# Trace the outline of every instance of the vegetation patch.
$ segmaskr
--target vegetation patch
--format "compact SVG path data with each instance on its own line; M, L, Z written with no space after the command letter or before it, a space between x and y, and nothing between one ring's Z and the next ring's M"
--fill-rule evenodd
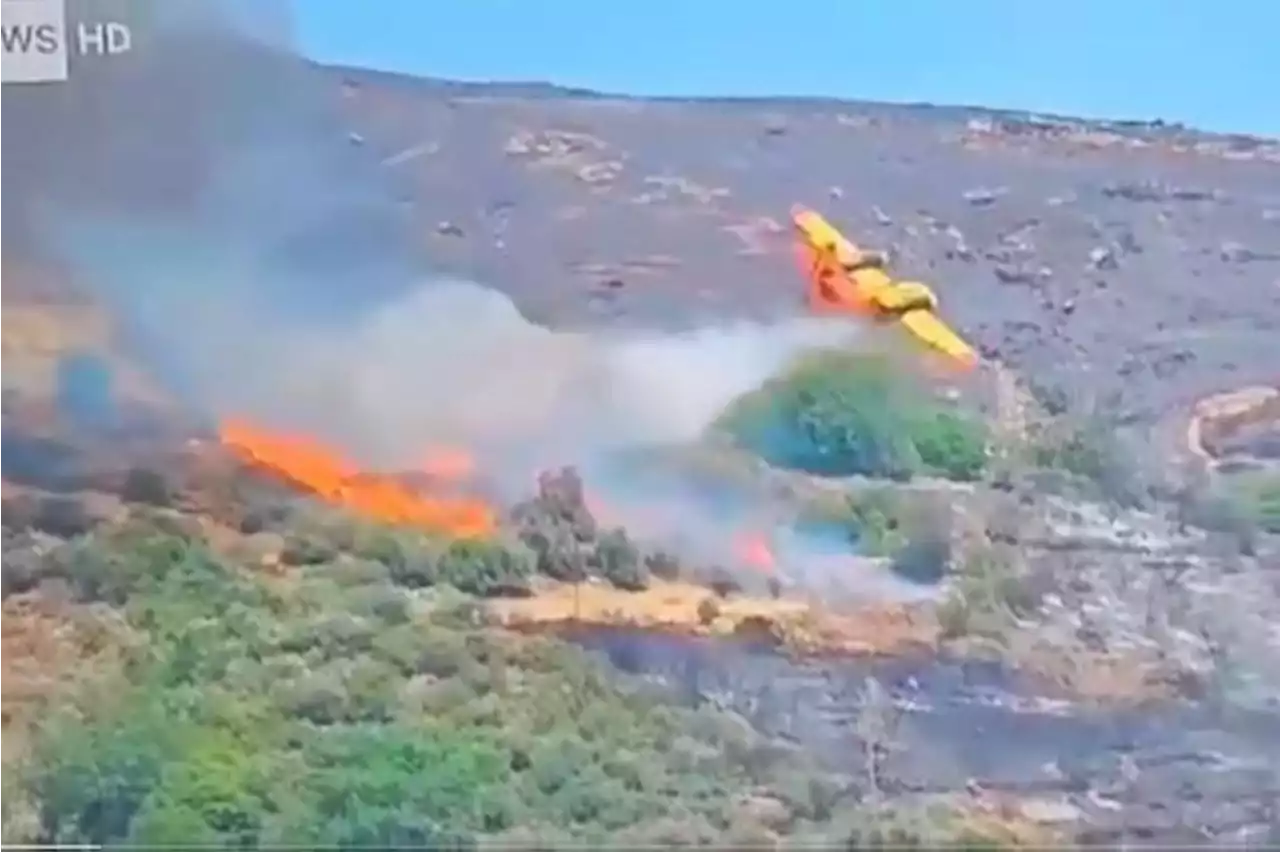
M777 752L728 712L670 706L660 691L619 680L574 646L493 630L475 616L470 596L441 587L422 594L423 576L400 546L374 549L384 562L343 555L305 569L282 585L219 559L198 542L136 526L61 545L51 554L57 576L85 606L114 606L144 641L130 651L125 679L109 700L49 713L6 781L24 795L6 797L5 832L26 842L261 847L281 844L327 846L447 845L465 849L483 838L540 837L555 847L623 837L640 844L656 842L653 830L692 842L723 836L735 827L730 802L743 788L766 788L798 773L822 777L821 770L795 754ZM447 546L435 576L478 585L527 570L533 559L520 545Z
M955 587L939 608L938 616L942 637L946 639L974 637L1000 641L1016 619L1033 613L1037 604L1022 574L1015 549L1007 546L987 545L973 549L960 566Z
M891 570L910 581L922 583L937 583L949 570L952 557L951 545L950 505L945 495L894 487L871 487L810 502L800 508L800 526L812 525L823 530L837 529L850 543L850 547L865 556L889 557Z
M1142 467L1139 447L1125 443L1125 426L1109 406L1098 404L1079 405L1074 408L1063 392L1032 384L1030 392L1037 415L1027 427L1026 433L1013 439L1007 449L1015 471L1049 471L1067 475L1067 481L1057 483L1058 488L1067 483L1086 497L1104 500L1128 508L1142 507L1153 496L1148 471ZM1053 487L1051 483L1041 481L1042 486Z
M934 475L966 481L980 477L986 467L986 431L981 421L940 400L897 370L888 357L842 351L824 351L801 360L788 372L732 403L714 426L731 437L736 444L776 466L822 476L864 475L904 480L917 475Z
M1262 530L1272 534L1280 534L1280 473L1261 473L1236 476L1230 488L1236 499L1240 501L1242 513Z

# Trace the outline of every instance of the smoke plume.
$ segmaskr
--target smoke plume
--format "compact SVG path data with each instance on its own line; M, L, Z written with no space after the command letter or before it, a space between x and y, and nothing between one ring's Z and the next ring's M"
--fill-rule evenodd
M566 464L592 469L617 450L695 440L732 397L753 388L805 347L836 342L849 332L837 326L807 319L769 325L739 323L681 334L561 332L531 324L499 290L434 275L376 162L352 142L335 113L334 81L288 51L287 8L275 0L134 4L135 49L109 65L75 68L70 83L5 93L4 156L7 168L5 250L58 263L121 323L120 343L193 412L212 421L231 416L327 438L372 468L413 468L432 445L465 446L509 493L527 492L535 470ZM685 531L705 526L706 540L723 541L722 515L672 490ZM625 493L628 484L612 476L607 489Z

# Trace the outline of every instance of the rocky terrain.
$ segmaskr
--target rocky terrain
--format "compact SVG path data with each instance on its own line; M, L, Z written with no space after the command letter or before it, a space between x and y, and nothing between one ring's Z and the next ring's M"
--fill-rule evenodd
M1273 141L1208 137L1176 128L1061 121L933 108L821 102L658 102L417 82L335 70L359 145L371 148L424 229L434 260L505 289L530 313L559 323L697 323L709 316L789 312L797 305L785 213L795 201L816 206L867 244L890 251L903 274L934 283L947 310L989 355L1040 380L1065 382L1074 391L1107 400L1120 393L1124 412L1158 414L1218 390L1274 381L1273 341L1280 310L1275 244L1280 227L1280 184Z
M1098 123L957 109L813 101L648 101L539 87L418 80L349 69L290 67L325 121L290 121L289 132L329 157L293 195L257 210L284 223L264 236L271 262L305 277L318 326L398 294L347 257L378 257L394 232L406 232L437 275L471 279L504 292L536 324L595 332L693 328L736 318L788 318L803 309L784 216L792 202L808 202L939 292L946 315L983 350L996 449L1018 460L967 483L816 478L736 456L728 464L737 485L791 505L863 499L887 487L895 500L946 505L940 575L836 595L798 565L664 565L660 555L602 528L579 483L549 477L530 502L494 509L521 558L482 553L414 577L414 559L306 526L295 493L345 502L266 465L218 439L173 383L174 367L138 336L140 315L111 276L5 230L4 300L6 731L24 732L43 707L62 701L78 659L115 671L142 627L90 619L81 607L125 606L63 556L68 541L144 517L284 586L342 565L379 563L400 589L449 583L485 599L468 629L567 637L686 705L713 708L770 747L811 755L832 791L803 806L758 782L751 823L769 843L802 836L798 823L827 826L838 803L916 810L944 804L1016 845L1060 840L1255 843L1276 836L1280 760L1280 633L1280 502L1274 479L1280 342L1280 144L1155 125ZM66 359L100 353L114 378L114 432L87 436L67 421ZM199 181L182 157L147 158L152 141L119 134L113 163L176 171L125 206L169 203ZM1087 470L1042 453L1044 435L1086 423L1132 442ZM912 543L869 553L871 521L861 515L860 553L833 557L848 576L897 576ZM41 157L5 137L5 151L40 173ZM351 200L347 173L358 173L374 201ZM300 304L267 288L257 294L266 307ZM879 523L919 534L889 509ZM343 191L321 209L326 175ZM291 231L295 206L320 210Z

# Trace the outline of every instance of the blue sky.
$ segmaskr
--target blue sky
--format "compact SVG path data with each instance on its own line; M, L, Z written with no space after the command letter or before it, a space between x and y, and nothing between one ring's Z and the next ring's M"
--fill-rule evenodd
M468 80L537 80L632 94L675 95L819 95L879 100L969 104L1111 118L1162 118L1208 129L1280 135L1280 4L1263 0L809 0L510 0L294 0L302 51L322 61Z

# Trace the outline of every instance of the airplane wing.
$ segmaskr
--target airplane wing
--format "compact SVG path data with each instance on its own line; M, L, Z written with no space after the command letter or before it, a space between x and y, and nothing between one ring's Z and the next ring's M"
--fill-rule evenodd
M793 222L810 249L816 252L833 254L837 262L846 264L856 262L861 254L860 250L846 238L820 214L813 210L797 205L792 208Z
M868 257L816 211L798 205L792 208L792 219L800 237L800 253L805 273L810 282L810 302L819 311L870 313L885 310L901 321L903 326L917 338L966 369L977 364L977 355L969 345L934 314L930 307L937 303L924 285L897 283L878 265L861 263Z
M944 354L966 369L973 367L977 362L977 355L973 348L935 315L932 311L916 309L903 312L899 318L903 326L923 342Z

